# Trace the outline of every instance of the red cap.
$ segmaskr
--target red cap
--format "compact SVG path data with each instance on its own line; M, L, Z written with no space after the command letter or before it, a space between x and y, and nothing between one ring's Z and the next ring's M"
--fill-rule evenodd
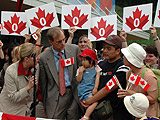
M91 58L97 62L97 56L95 52L96 51L94 51L90 49L87 49L83 50L84 51L80 54L79 55L83 57L87 57L87 56Z

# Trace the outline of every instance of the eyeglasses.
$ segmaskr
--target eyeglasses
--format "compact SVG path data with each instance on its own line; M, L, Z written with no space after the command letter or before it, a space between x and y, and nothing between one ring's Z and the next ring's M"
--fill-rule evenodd
M54 41L58 44L59 44L67 40L66 39L65 37L64 39L58 41Z

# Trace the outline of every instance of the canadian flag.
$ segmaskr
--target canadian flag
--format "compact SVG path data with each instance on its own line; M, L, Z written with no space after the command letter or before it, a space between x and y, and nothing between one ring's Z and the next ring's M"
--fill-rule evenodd
M38 37L35 32L34 34L33 32L32 36L37 42L38 38Z
M73 64L74 64L74 57L70 58L61 60L61 63L63 67L69 66Z
M128 80L129 82L138 86L140 81L142 78L135 74L131 73L129 79Z
M113 76L107 83L105 86L108 92L109 91L113 88L111 87L114 87L115 86L117 82L116 81L115 77Z
M0 32L3 28L3 24L1 22L0 27Z
M140 85L146 92L150 86L144 79L141 79L139 83L139 87Z
M0 112L0 120L53 120L55 119L51 119L39 118L31 117L21 116L13 115Z

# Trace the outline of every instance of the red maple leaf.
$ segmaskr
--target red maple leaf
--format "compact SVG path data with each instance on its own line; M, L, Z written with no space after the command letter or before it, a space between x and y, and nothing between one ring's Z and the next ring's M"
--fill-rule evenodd
M130 78L131 81L135 81L134 77L133 76L131 77Z
M145 82L144 81L140 81L141 85L145 85Z
M4 20L4 28L6 28L8 30L9 34L14 33L20 34L26 27L26 23L28 22L19 21L20 17L17 17L17 15L15 13L13 17L11 17L11 22L8 20L6 23Z
M88 18L88 15L84 15L84 12L80 17L80 12L82 11L77 9L79 8L75 7L74 10L70 10L72 11L72 17L69 13L67 16L64 15L65 20L64 21L71 27L75 27L76 26L82 28L82 25L88 21L87 16Z
M93 28L91 28L91 34L95 36L96 38L96 40L102 37L106 38L114 31L113 27L115 26L113 25L108 24L107 28L106 25L106 21L102 20L104 19L102 17L99 23L98 21L98 29L96 26Z
M148 19L149 15L145 15L145 13L143 16L141 15L142 11L143 10L139 11L138 6L135 12L133 12L133 19L131 16L128 18L126 18L126 23L131 29L131 31L137 28L142 30L143 26L149 21Z
M112 82L109 82L109 86L112 86Z
M53 11L50 15L50 13L47 13L46 17L45 14L45 10L41 10L39 7L38 12L36 12L36 14L38 18L38 20L35 16L33 19L31 19L32 24L30 24L38 28L49 27L51 27L51 24L55 17L53 17Z
M67 60L66 63L69 64L70 62L70 60Z

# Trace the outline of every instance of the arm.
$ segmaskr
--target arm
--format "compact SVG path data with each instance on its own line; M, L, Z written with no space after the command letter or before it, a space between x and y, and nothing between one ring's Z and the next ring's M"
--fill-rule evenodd
M77 81L80 82L82 81L83 75L83 71L86 69L82 66L80 67L79 68L79 73L76 78Z
M155 45L157 49L159 56L160 54L160 40L158 39L157 38L157 33L156 28L152 25L150 28L152 37L155 43Z
M91 104L98 101L99 100L103 98L109 94L111 92L117 88L119 86L115 86L109 91L107 91L106 87L104 87L99 91L92 97L86 100L85 103L86 105Z
M126 41L127 36L126 32L122 29L121 28L120 35L120 36L122 40L122 48L124 48L128 46L127 43L127 39Z
M92 49L93 44L92 43L89 38L88 40L87 38L87 45L88 49Z
M25 34L23 37L25 38L24 43L28 43L30 41L31 37L31 35L29 34Z
M77 30L73 27L70 27L69 31L68 29L69 35L69 37L67 41L68 44L72 44L73 36L74 38L74 32Z
M98 72L96 76L95 85L94 89L93 89L92 93L94 96L97 92L98 86L99 86L100 76L100 72Z
M4 53L2 49L3 45L3 43L0 39L0 58L3 59L4 59Z
M40 28L35 31L37 32L35 32L38 37L38 38L35 44L37 45L41 45L41 32L42 32Z

